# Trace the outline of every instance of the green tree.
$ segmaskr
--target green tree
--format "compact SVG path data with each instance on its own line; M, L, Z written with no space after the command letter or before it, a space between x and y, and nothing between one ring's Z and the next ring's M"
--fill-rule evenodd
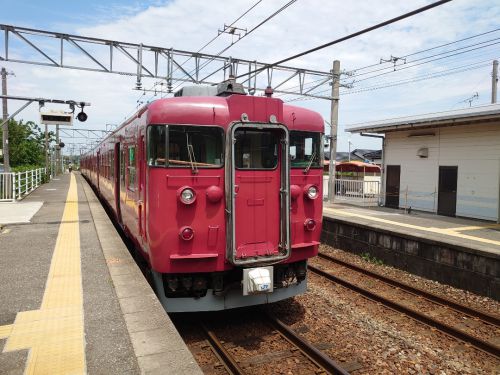
M9 120L9 146L10 166L14 168L22 166L43 166L45 162L44 149L44 133L38 125L31 121L24 123L22 120L18 122L14 120ZM54 136L53 132L49 132L49 142L54 141ZM0 137L2 132L0 128Z

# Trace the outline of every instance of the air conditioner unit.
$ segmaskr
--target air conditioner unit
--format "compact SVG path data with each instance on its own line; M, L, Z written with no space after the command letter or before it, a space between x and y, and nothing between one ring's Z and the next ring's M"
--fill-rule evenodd
M40 123L47 125L57 125L72 126L73 120L73 113L67 113L63 111L50 111L48 112L40 113Z
M428 158L428 148L426 147L422 147L417 150L417 156L421 158Z

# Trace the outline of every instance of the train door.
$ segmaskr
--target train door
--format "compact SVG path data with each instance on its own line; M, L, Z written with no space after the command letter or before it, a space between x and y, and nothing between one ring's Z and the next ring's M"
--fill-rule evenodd
M145 155L145 144L144 135L140 133L138 148L138 155L137 160L138 170L137 179L138 177L137 186L138 191L137 194L138 220L139 234L143 240L146 240L146 233L145 229L146 221L146 203L145 205L146 197L146 189L145 187L146 181L145 164L146 166Z
M97 151L97 155L96 158L97 162L96 175L97 190L100 191L100 180L101 170L100 172L101 164L100 151Z
M114 194L116 209L117 217L119 222L121 222L121 209L120 205L121 179L121 152L120 143L115 143L114 150L114 166L113 164L114 172Z
M232 127L230 137L230 161L226 191L230 191L228 204L230 215L228 230L228 257L231 262L238 265L270 262L287 258L290 253L290 219L289 182L289 164L288 131L284 126L276 125L261 125L237 124Z

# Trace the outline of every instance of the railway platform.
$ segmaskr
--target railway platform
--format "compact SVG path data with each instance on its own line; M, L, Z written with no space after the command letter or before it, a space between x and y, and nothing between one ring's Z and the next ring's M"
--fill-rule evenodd
M202 374L200 369L134 261L90 187L78 173L64 175L40 187L20 203L0 205L0 374L10 374Z
M500 300L500 224L484 221L440 216L421 212L412 212L408 214L400 210L376 207L365 208L339 204L325 205L322 241L332 246L359 254L365 254L383 261L385 263L424 277Z

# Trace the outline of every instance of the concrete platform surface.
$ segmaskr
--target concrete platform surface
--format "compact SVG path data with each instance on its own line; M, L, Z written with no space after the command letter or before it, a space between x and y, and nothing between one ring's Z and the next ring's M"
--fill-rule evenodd
M398 233L412 235L467 248L472 252L481 252L490 256L500 257L500 224L478 220L449 217L412 211L409 215L400 210L381 207L368 207L364 208L341 204L330 205L326 204L324 208L324 215L327 217L350 221L380 229L389 230Z
M22 202L35 208L43 200L43 205L28 223L3 225L0 234L0 364L0 374L201 374L201 371L126 248L90 187L79 174L67 174L40 187Z
M8 224L21 223L29 223L32 218L38 211L42 206L44 202L36 201L22 201L20 202L0 202L0 225Z

